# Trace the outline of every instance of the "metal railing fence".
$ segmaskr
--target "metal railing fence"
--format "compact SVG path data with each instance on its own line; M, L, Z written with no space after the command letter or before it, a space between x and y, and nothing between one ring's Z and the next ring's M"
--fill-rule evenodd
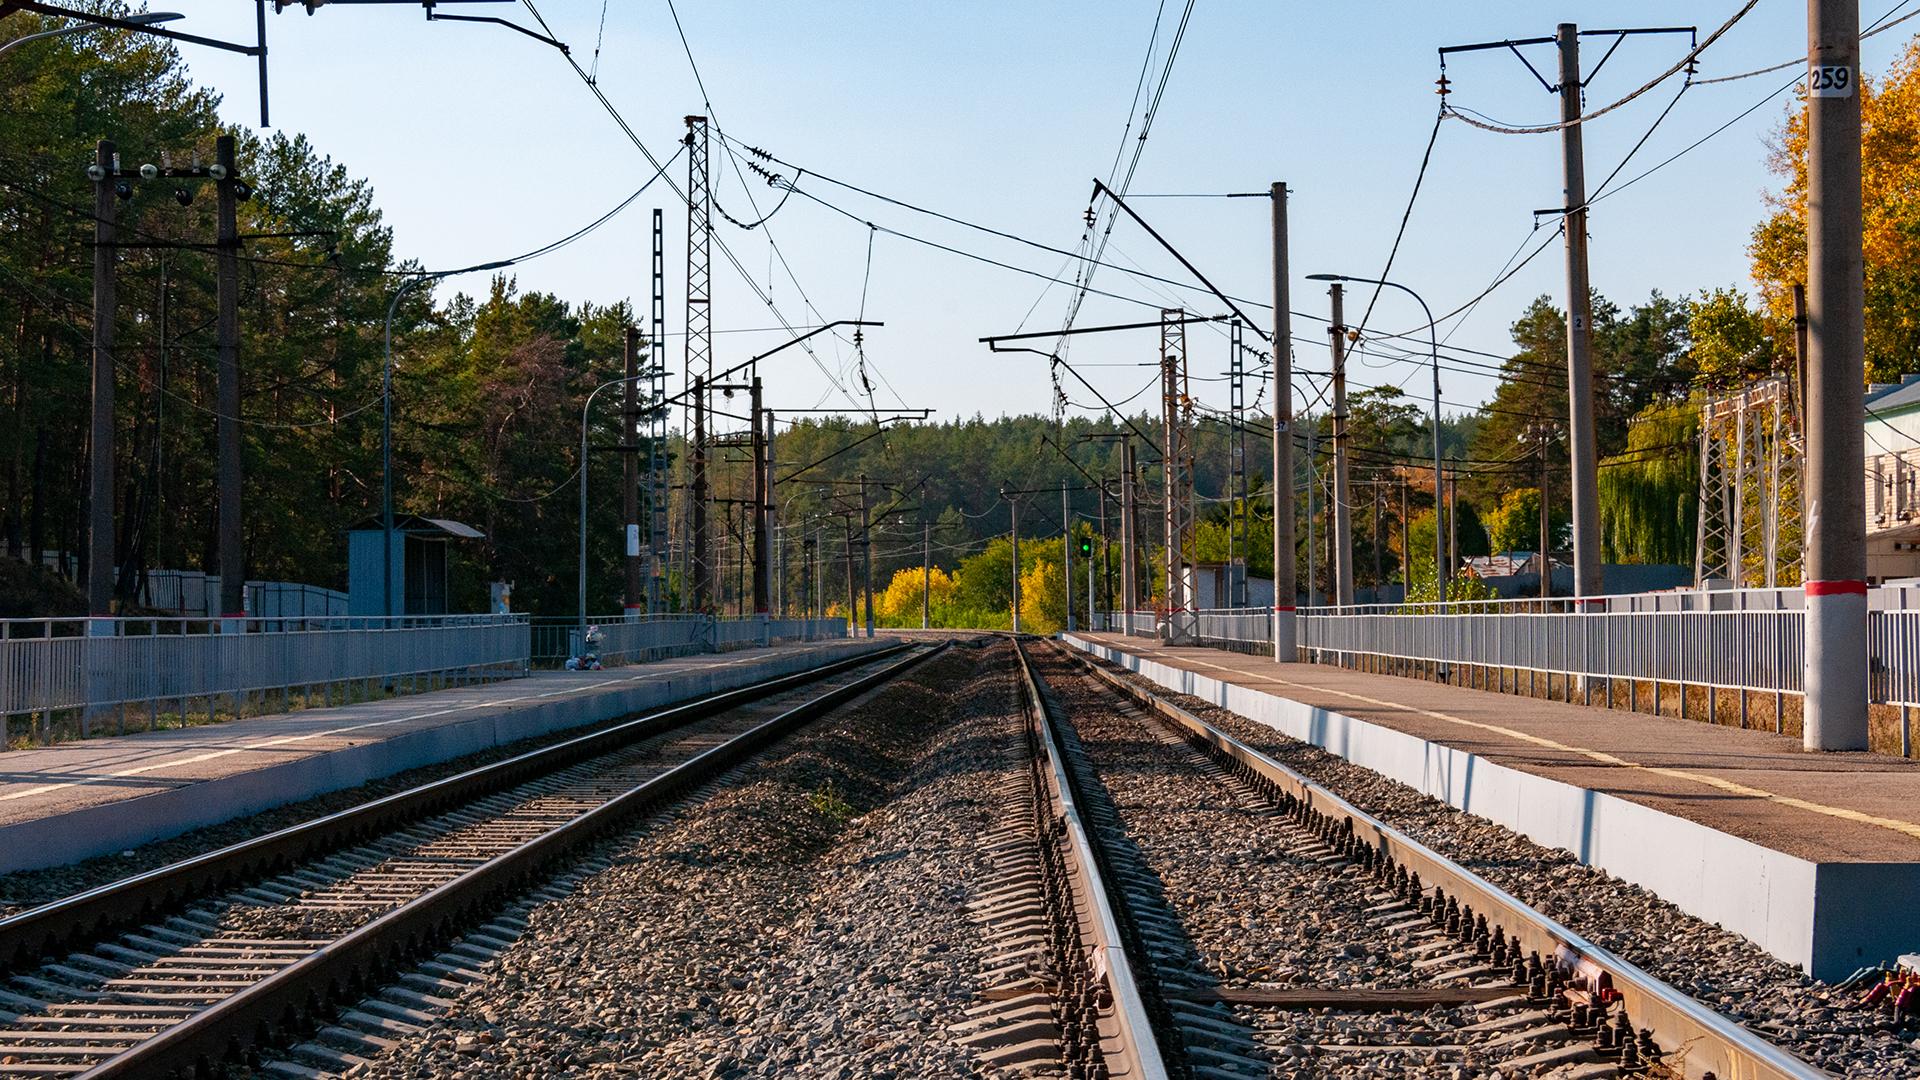
M783 642L847 638L847 623L840 619L775 618L755 616L727 617L681 614L625 617L616 615L589 622L601 638L597 653L604 667L613 667L711 651L721 651ZM533 620L532 663L555 668L580 653L581 633L578 619L544 618Z
M1452 665L1460 664L1573 678L1635 680L1741 691L1799 694L1804 643L1804 611L1787 609L1588 611L1543 610L1475 603L1303 609L1296 620L1301 648L1341 661L1360 656Z
M1158 614L1151 610L1127 612L1114 610L1095 613L1095 631L1121 633L1136 636L1154 637L1159 633L1160 621Z
M1560 678L1569 695L1577 683L1582 698L1613 700L1616 682L1625 684L1625 705L1638 709L1643 682L1654 709L1660 710L1664 686L1677 689L1682 715L1686 715L1689 689L1734 692L1744 720L1747 694L1771 695L1778 729L1788 696L1801 694L1805 644L1804 597L1802 590L1757 588L1609 595L1578 604L1572 598L1532 598L1300 608L1297 615L1298 644L1305 658L1352 664L1363 657L1405 671L1407 665L1459 666ZM1920 586L1898 583L1869 589L1868 636L1869 704L1900 709L1900 754L1912 754L1910 711L1920 707ZM1196 619L1199 643L1239 649L1271 642L1272 612L1261 608L1201 610ZM1097 614L1095 630L1154 637L1159 623L1154 613L1107 611ZM1709 693L1706 704L1710 716L1716 705Z
M235 620L154 618L0 620L0 714L8 717L56 712L145 705L157 713L161 706L177 702L183 714L195 699L231 699L239 695L398 679L446 681L517 676L526 671L529 644L528 627L522 619L491 616L389 618L327 617Z
M118 711L117 727L124 727L129 707L143 707L155 727L167 712L180 715L258 712L277 691L283 711L291 694L326 703L468 682L524 676L534 664L557 667L579 651L578 620L535 620L512 614L391 617L312 615L229 620L192 617L0 619L0 729L41 742L54 741L57 716L62 737L91 735L102 712ZM844 620L674 615L600 621L600 657L607 666L787 641L847 638Z
M707 618L694 615L667 615L624 617L616 615L588 622L601 637L597 652L603 666L615 667L708 651ZM540 667L560 667L569 659L581 655L581 628L578 619L557 617L532 620L532 663Z
M1273 637L1272 612L1270 608L1244 608L1240 609L1201 609L1196 614L1196 634L1202 641L1216 641L1236 646L1266 646L1271 644Z

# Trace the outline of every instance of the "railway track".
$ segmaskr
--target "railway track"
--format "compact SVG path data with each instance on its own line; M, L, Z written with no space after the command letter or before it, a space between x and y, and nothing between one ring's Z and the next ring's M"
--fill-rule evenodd
M1023 859L1006 833L1008 882L1039 876L1067 895L1041 931L1020 906L1003 922L1009 956L1029 955L998 973L968 1037L987 1066L1035 1065L1049 1054L1061 1074L1075 1077L1430 1076L1680 1077L1725 1080L1801 1080L1828 1075L1645 973L1187 711L1052 645L1020 652L1037 749L1068 796L1034 812L1043 839L1037 856L1029 823ZM1048 875L1029 871L1048 860L1061 864ZM1043 964L1029 941L1047 945Z
M802 724L888 681L940 649L904 645L655 713L0 920L0 957L10 973L0 980L0 1076L147 1077L201 1073L230 1062L259 1066L261 1050L295 1043L406 966L425 959L444 987L460 981L458 953L428 959L472 930L494 941L525 907L525 894L577 873L580 847L719 773ZM396 1012L358 1018L376 1028L422 1017L436 998L402 989ZM341 1042L377 1047L378 1040L333 1027Z

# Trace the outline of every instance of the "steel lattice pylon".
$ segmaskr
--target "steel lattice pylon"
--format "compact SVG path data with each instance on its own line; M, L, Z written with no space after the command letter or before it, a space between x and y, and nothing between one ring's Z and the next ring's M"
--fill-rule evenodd
M694 115L684 117L688 130L684 138L689 161L685 345L684 383L689 392L697 377L710 383L713 372L711 340L711 273L712 201L709 172L710 134L707 117ZM682 548L684 554L683 580L691 585L698 575L693 563L698 556L691 536L694 496L692 483L688 484L687 511L682 515L683 527L689 534ZM690 434L694 428L690 421L686 427Z
M1722 579L1738 587L1773 587L1798 584L1803 555L1801 510L1802 443L1790 385L1785 377L1775 376L1757 381L1738 392L1703 403L1700 409L1698 523L1696 535L1696 580Z
M1189 641L1194 637L1195 621L1191 594L1192 580L1188 559L1192 546L1194 526L1193 501L1194 452L1192 441L1192 404L1188 380L1184 309L1162 309L1160 355L1163 395L1163 487L1165 498L1166 617L1164 635L1169 642Z
M646 510L648 525L648 569L647 602L650 615L666 610L669 494L670 488L668 442L667 373L665 339L664 211L655 207L652 218L653 229L651 258L652 288L647 363L643 373L647 395L641 423L647 448Z
M1249 606L1247 578L1247 557L1249 550L1249 522L1247 504L1245 370L1243 356L1243 324L1235 318L1229 328L1230 485L1229 578L1226 606L1241 608Z

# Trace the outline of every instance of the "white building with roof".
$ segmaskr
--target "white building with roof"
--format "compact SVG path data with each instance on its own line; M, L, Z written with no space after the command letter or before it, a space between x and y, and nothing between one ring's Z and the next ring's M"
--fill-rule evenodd
M1866 396L1864 481L1866 485L1867 572L1870 582L1877 584L1891 580L1920 577L1920 374L1908 375L1899 383L1870 385Z

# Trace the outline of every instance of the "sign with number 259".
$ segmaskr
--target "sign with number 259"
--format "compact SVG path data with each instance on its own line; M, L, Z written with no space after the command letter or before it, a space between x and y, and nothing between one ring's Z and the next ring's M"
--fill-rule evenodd
M1815 97L1838 98L1850 97L1854 92L1853 70L1847 65L1822 65L1812 67L1809 72L1809 87L1811 95Z

